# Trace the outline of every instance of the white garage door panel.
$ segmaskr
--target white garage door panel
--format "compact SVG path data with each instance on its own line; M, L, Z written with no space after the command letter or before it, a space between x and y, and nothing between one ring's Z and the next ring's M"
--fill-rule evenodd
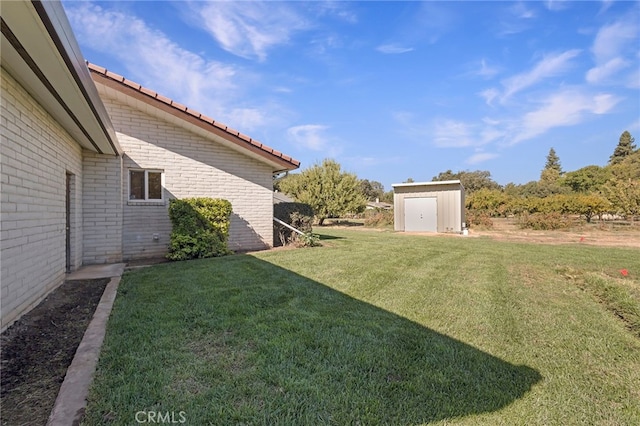
M437 199L432 197L428 198L405 198L405 231L422 232L437 232Z

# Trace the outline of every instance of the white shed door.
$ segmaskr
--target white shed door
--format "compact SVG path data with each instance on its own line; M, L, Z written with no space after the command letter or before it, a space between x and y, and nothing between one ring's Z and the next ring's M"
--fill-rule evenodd
M412 232L437 232L437 200L434 196L429 198L405 198L405 231Z

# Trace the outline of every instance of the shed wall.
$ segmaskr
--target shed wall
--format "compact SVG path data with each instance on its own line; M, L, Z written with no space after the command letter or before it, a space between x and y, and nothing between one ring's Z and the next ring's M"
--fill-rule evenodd
M429 197L436 198L437 202L437 232L462 232L462 222L464 222L464 190L461 185L432 185L400 187L394 187L394 229L397 231L405 231L405 198L420 198Z

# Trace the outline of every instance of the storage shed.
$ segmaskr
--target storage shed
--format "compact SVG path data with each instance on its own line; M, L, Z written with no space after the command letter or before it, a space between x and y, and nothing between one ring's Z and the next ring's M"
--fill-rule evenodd
M464 187L458 179L448 181L393 184L394 192L394 227L395 231L418 232L447 232L462 233L465 219L464 206Z

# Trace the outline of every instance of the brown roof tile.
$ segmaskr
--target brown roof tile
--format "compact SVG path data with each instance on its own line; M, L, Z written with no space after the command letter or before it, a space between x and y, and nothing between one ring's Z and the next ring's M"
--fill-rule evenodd
M287 170L292 170L300 166L300 162L255 140L248 136L219 122L171 99L161 95L156 92L97 65L87 62L87 66L92 73L106 78L119 84L124 87L127 87L144 96L147 101L156 101L169 107L171 113L190 122L194 120L204 128L208 127L211 132L217 134L222 130L224 134L222 136L229 141L250 151L254 152L280 164Z

